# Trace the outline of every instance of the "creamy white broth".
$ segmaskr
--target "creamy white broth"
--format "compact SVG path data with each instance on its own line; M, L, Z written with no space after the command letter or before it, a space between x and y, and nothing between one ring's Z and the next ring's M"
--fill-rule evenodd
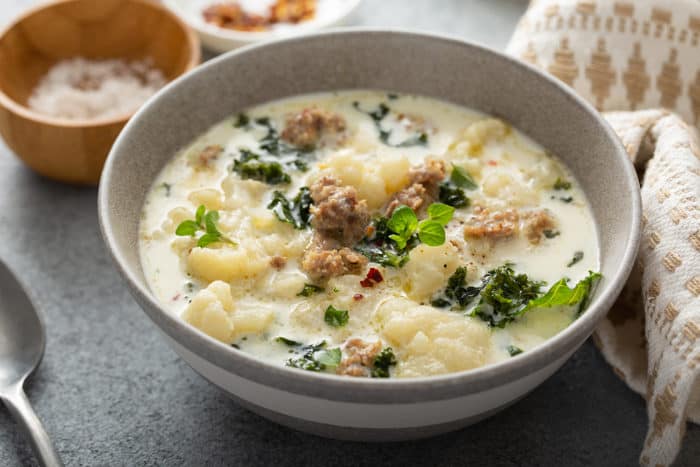
M392 349L398 364L390 366L391 377L411 377L465 370L511 358L514 348L526 352L567 327L576 318L577 306L537 308L498 329L465 311L430 306L431 300L440 295L458 266L467 267L467 285L478 285L486 272L510 262L516 273L526 273L531 280L543 281L542 293L565 276L571 287L599 268L597 234L585 196L570 172L553 155L505 123L468 109L428 98L371 91L348 91L294 97L246 110L250 123L237 129L238 114L217 125L177 154L158 176L144 206L141 229L140 252L144 273L153 292L166 308L217 339L282 366L303 351L275 340L279 336L304 344L325 343L325 349L340 349L343 361L351 356L350 338ZM276 189L292 199L302 186L311 186L325 175L356 189L359 200L366 200L372 215L382 215L393 195L407 187L408 171L430 158L445 164L447 180L453 163L471 175L479 187L464 190L472 204L456 210L445 228L446 242L438 247L419 244L409 252L409 261L399 269L370 262L358 273L316 280L300 268L314 235L313 227L300 230L280 221L267 207ZM265 155L258 145L269 130L253 121L266 116L281 134L289 117L311 107L342 118L345 125L341 139L302 156L309 166L306 172L285 168L291 183L272 185L242 178L231 169L242 148ZM200 249L196 237L175 235L177 225L194 217L198 205L219 212L218 230L235 244L217 242ZM493 213L512 209L521 217L514 235L476 237L464 233L482 207ZM393 147L381 142L376 124L366 112L378 110L383 102L390 110L380 127L391 132L388 142L393 146L425 132L427 142L409 147ZM524 234L527 214L544 211L555 225L533 242ZM348 311L348 323L335 328L323 320L328 306ZM379 270L383 281L370 288L359 285L371 266ZM214 144L224 149L205 165L197 164L203 151ZM298 296L305 284L317 284L325 290L307 297ZM285 264L278 270L269 263L274 256L284 257ZM569 189L552 189L558 180L570 183ZM578 251L581 259L569 266Z

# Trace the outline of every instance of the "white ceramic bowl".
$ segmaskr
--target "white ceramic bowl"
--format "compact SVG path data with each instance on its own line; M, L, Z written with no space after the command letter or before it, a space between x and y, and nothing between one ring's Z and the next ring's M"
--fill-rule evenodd
M253 43L298 35L313 32L332 27L344 25L348 18L360 4L362 0L319 0L320 9L316 18L296 25L290 25L281 30L258 32L249 32L226 29L207 23L202 16L202 10L210 5L224 0L163 0L164 5L176 14L183 20L196 30L204 46L216 52L226 52Z
M636 175L616 135L595 110L561 83L512 58L455 39L398 31L357 30L330 32L248 47L211 61L165 88L133 117L112 149L104 170L99 193L100 222L106 244L137 301L161 330L175 351L198 372L252 410L278 422L323 436L374 441L418 438L456 429L492 414L524 396L558 369L592 332L617 297L631 270L639 240L640 208L639 187ZM313 373L267 363L213 339L164 310L149 289L142 272L138 251L139 223L143 202L154 178L178 150L215 123L253 105L297 94L355 88L375 88L435 97L504 118L563 159L588 195L599 237L602 280L588 310L570 326L539 347L500 363L469 371L433 377L382 380Z

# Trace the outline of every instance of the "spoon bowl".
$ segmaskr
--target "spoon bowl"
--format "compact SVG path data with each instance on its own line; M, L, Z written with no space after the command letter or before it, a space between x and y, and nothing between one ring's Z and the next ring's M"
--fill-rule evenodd
M46 466L59 466L63 465L39 419L33 410L23 390L25 380L36 368L42 359L45 347L45 333L43 321L24 288L10 269L0 260L0 397L19 424L25 431L41 465Z
M41 318L37 313L27 294L12 272L4 263L0 261L0 329L3 337L0 341L0 388L24 380L39 364L43 356L45 345L44 325Z

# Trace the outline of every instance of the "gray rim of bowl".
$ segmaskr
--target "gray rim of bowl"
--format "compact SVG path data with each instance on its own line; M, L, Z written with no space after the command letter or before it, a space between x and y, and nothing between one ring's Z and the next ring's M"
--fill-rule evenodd
M480 392L515 381L544 367L577 348L593 331L617 298L631 271L636 256L640 234L641 204L637 175L616 134L595 109L560 81L521 61L490 49L452 36L399 29L373 28L344 28L250 45L215 58L169 84L149 100L129 122L116 141L108 157L102 174L98 197L99 221L103 238L114 261L134 296L151 319L168 335L192 352L220 368L260 384L296 394L340 402L385 403L393 404L443 400ZM489 54L513 67L523 68L537 79L544 80L566 95L574 105L582 108L596 119L602 132L617 146L618 157L623 160L624 180L630 192L632 208L630 230L625 242L624 257L614 276L604 278L586 312L564 330L534 349L505 361L466 371L435 376L399 379L359 379L304 371L269 363L213 339L163 309L144 283L129 271L126 261L115 247L114 234L108 221L110 183L113 178L113 159L133 126L138 125L141 113L156 99L191 76L202 73L224 61L255 52L259 48L273 47L280 42L304 42L328 35L402 35L431 41L446 42Z

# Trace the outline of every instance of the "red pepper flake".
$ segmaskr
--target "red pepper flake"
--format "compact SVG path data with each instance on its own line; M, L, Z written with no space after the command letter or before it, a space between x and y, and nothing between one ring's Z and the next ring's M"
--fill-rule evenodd
M370 268L367 274L365 279L363 279L360 283L362 287L370 288L374 286L374 285L383 281L383 277L381 273L378 269L374 268Z
M179 300L180 296L181 296L180 293L177 293L172 299L173 302Z
M487 164L493 166L497 166L498 164L498 162L493 160L489 160L488 159Z
M353 300L355 301L359 301L363 299L364 298L363 294L358 294L360 293L353 295Z

